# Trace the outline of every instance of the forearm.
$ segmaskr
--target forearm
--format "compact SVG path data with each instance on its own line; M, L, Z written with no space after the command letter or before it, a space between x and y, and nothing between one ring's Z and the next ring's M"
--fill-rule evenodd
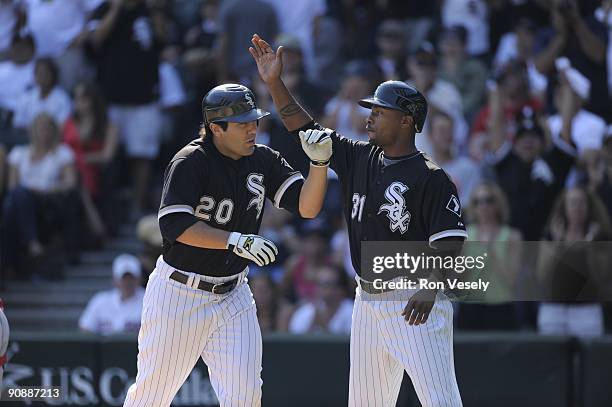
M313 218L317 216L322 208L327 186L327 170L328 166L317 166L311 165L308 177L305 181L300 192L299 203L299 211L301 216L305 218Z
M184 231L176 240L177 241L184 244L197 247L211 249L227 249L230 232L208 226L207 224L202 221L198 221Z
M120 6L116 5L116 4L112 2L109 10L104 17L100 22L91 35L91 40L94 46L99 47L108 37L114 28L117 18L120 12Z
M557 35L544 50L535 57L535 66L538 71L542 74L547 74L553 68L555 59L561 54L565 45L565 36Z
M313 119L295 100L280 78L266 84L269 90L277 110L285 127L289 131L294 131L304 126L313 120Z
M601 63L605 61L606 51L604 42L597 36L591 32L583 20L580 19L575 25L575 31L581 48L588 58L597 63Z

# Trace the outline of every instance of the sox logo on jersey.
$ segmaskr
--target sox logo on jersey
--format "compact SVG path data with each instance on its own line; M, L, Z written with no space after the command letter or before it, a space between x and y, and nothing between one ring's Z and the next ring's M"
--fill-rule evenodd
M255 206L257 210L257 214L256 219L260 217L261 212L263 208L265 195L265 187L263 184L263 175L256 173L250 173L247 178L247 189L255 195L250 201L247 207L247 211L253 206Z
M390 221L390 229L394 232L399 229L400 233L403 234L408 230L408 226L410 222L411 216L410 212L406 210L406 203L403 195L409 188L401 182L394 182L385 190L385 197L389 203L381 205L379 209L378 214L382 213L383 211L387 212L387 216Z

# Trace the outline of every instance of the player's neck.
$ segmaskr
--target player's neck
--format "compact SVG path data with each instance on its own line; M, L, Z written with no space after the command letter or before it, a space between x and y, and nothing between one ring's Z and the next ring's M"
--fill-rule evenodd
M400 144L396 143L395 145L383 147L383 152L385 156L389 158L406 156L411 154L417 151L416 147L413 143L411 144Z

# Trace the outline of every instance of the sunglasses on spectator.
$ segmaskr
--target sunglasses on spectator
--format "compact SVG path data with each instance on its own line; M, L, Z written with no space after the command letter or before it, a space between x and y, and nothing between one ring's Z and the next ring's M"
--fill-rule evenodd
M482 197L479 197L474 199L475 206L476 205L486 204L490 205L495 203L495 200L493 196L486 196Z

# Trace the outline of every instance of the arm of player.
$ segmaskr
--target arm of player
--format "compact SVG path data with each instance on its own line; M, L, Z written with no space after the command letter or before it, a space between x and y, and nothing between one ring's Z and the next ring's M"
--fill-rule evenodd
M433 308L438 290L436 289L421 289L411 296L401 315L402 315L409 325L416 325L425 324ZM450 255L457 256L461 251L464 240L462 237L452 236L439 239L435 242L441 242L444 248L435 255L443 256ZM430 281L442 281L446 278L443 270L433 269L428 279Z
M310 129L306 131L300 131L299 136L302 147L304 151L311 161L309 174L300 191L299 204L300 215L305 218L313 218L317 216L322 207L327 187L327 170L332 153L332 141L330 136L333 131L328 129L322 130L314 129Z
M275 261L278 254L278 250L273 242L258 235L250 234L242 234L238 232L229 232L209 226L203 222L200 221L195 223L185 230L176 240L181 243L192 246L209 249L231 249L234 254L254 262L260 266L264 266Z
M267 87L274 102L276 108L286 129L291 132L301 128L313 120L311 116L299 105L286 87L281 78L282 68L282 58L283 48L282 46L275 52L270 45L256 34L254 34L251 41L253 46L248 49L256 62L260 76Z

